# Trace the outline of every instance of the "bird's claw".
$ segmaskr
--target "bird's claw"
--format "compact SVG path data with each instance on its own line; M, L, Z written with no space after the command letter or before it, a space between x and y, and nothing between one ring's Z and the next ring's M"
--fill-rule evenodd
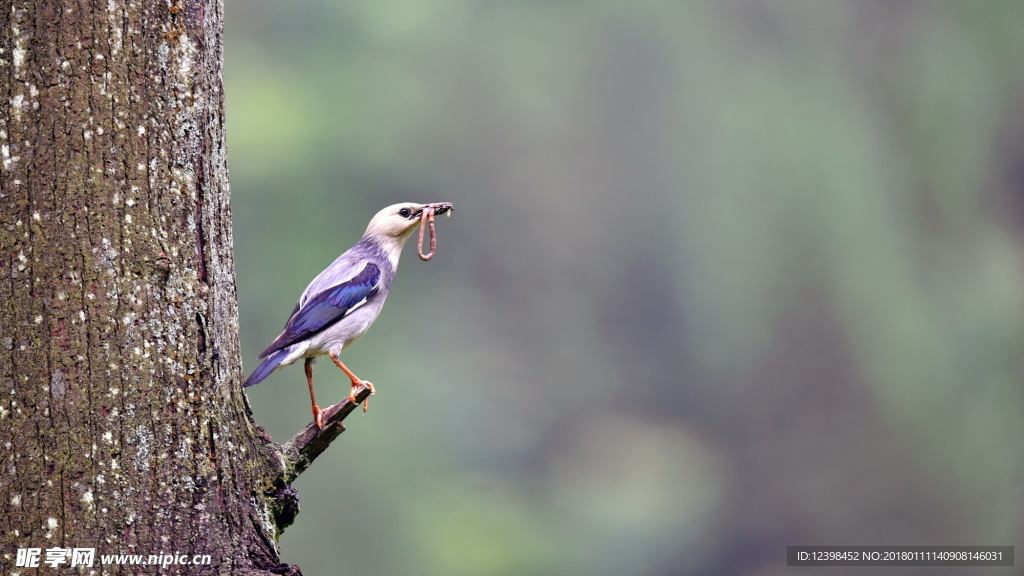
M315 402L312 406L312 411L314 419L314 422L318 429L323 430L323 412Z
M370 382L361 380L352 382L352 388L348 397L348 402L356 403L357 401L355 390L361 386L366 386L369 390L371 396L375 394L375 386ZM363 403L363 414L367 413L369 402L369 397Z
M366 414L368 407L368 403L369 401L368 398L363 402L363 414ZM347 399L351 403L356 403L357 399L354 394L350 394Z

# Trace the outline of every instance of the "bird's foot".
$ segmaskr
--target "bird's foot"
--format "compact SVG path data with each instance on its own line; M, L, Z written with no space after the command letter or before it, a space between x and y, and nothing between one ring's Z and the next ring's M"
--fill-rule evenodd
M355 390L361 386L365 386L369 388L371 396L375 394L375 387L371 382L359 380L360 381L353 381L348 401L353 403L357 402ZM363 403L363 414L367 413L369 402L369 397Z
M323 426L322 417L323 412L316 403L313 403L312 408L312 412L315 425L316 423L317 428L322 430Z

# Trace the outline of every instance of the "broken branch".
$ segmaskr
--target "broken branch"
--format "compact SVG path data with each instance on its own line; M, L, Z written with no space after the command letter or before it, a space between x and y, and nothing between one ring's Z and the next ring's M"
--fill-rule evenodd
M360 386L354 391L355 403L346 399L323 410L323 428L319 430L313 421L281 446L286 468L284 480L286 484L291 484L300 474L306 470L315 459L327 449L330 445L345 429L343 421L359 404L367 399L371 393L371 388L367 386Z

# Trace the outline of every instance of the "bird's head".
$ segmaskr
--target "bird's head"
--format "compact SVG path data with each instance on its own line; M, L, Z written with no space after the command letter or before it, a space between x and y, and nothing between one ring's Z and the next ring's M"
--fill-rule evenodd
M387 240L396 241L401 245L412 235L416 227L420 222L424 210L428 208L434 208L435 214L439 215L447 212L452 209L452 204L445 202L427 204L409 203L400 203L389 206L378 212L371 220L366 230L365 236L375 236Z

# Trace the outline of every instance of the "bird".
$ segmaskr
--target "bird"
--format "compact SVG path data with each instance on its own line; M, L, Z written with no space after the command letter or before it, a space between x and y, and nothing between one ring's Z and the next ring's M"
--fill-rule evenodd
M419 222L425 226L428 217L453 210L450 202L429 203L398 203L382 209L371 219L361 239L313 279L300 296L281 333L258 357L263 360L244 383L243 387L254 386L276 371L303 358L315 425L322 430L322 411L316 402L313 381L313 369L318 356L327 355L350 379L352 388L348 400L355 403L355 390L360 386L367 386L374 393L373 384L357 377L339 358L339 354L366 333L380 313L396 273L402 249Z

